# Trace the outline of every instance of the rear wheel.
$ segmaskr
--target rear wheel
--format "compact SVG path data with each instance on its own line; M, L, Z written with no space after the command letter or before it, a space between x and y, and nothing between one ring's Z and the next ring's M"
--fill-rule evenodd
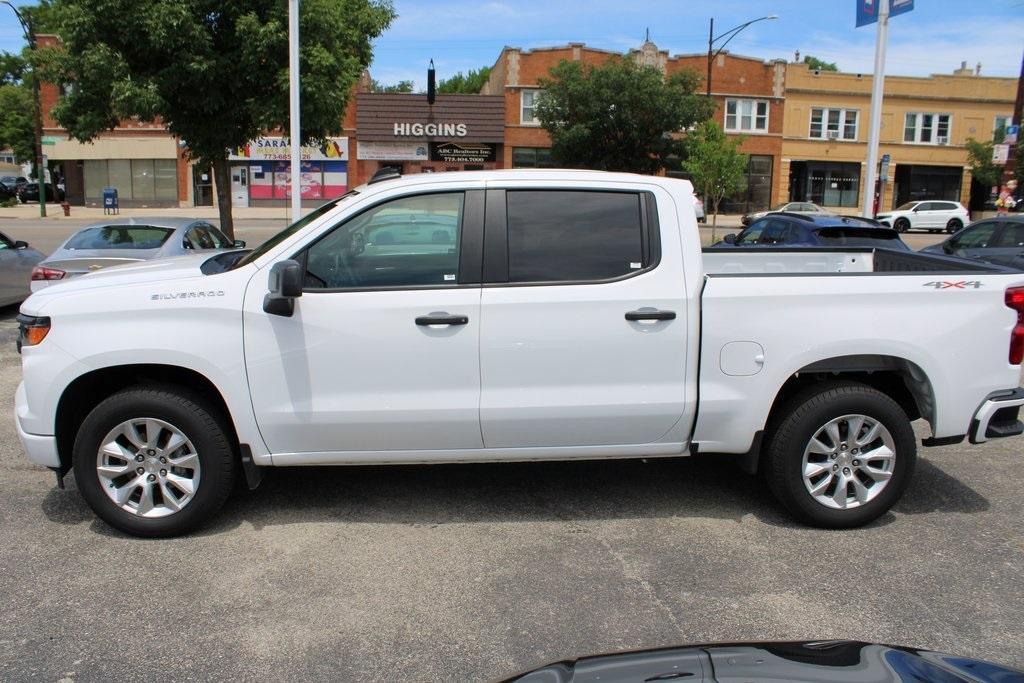
M110 525L126 533L139 536L164 537L185 533L206 522L221 506L232 489L235 472L235 455L221 417L203 398L176 387L155 389L132 388L116 393L99 404L83 421L74 444L73 461L76 482L83 496L96 514Z
M782 408L767 433L766 476L774 495L797 519L811 525L828 528L850 528L868 523L890 509L899 499L910 480L916 460L916 441L907 415L893 399L866 385L836 382L817 386L797 395Z
M893 227L897 232L902 233L906 232L911 228L910 223L908 219L900 217L894 222Z
M961 220L955 218L949 220L946 225L946 233L953 233L959 230L964 226Z

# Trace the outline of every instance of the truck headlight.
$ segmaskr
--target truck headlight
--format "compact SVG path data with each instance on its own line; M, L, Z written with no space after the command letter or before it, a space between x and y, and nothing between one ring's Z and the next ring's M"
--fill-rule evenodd
M23 314L19 314L16 319L19 324L19 336L16 344L19 354L23 346L33 346L38 344L44 340L51 328L51 322L49 317L37 316L32 316Z

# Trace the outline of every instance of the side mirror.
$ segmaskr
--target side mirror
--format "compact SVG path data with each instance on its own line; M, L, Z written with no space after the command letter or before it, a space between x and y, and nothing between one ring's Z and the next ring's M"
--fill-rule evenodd
M278 262L273 265L269 274L268 285L269 292L265 295L263 307L266 313L288 317L293 316L295 299L302 295L303 285L303 279L302 266L296 261L291 259Z
M27 249L30 245L25 241L21 240L17 240L14 244L14 249Z
M729 233L731 234L726 234L723 238L723 242L730 244L735 244L737 239L737 235L733 233Z
M232 246L235 248L242 248L246 247L246 242L243 240L234 240Z

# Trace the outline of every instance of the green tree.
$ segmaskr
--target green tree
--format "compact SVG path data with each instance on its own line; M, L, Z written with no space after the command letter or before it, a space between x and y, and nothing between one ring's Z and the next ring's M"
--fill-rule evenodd
M12 53L4 52L0 52L0 85L17 84L22 83L25 79L28 67L26 60L22 57Z
M73 91L57 103L51 113L72 137L85 143L129 117L160 121L187 145L185 153L202 164L213 165L222 229L232 235L228 153L264 132L289 128L288 4L279 0L247 0L243 3L214 0L53 0L52 11L64 46L44 51L45 76L52 82L73 84ZM371 40L388 27L395 15L389 0L302 0L300 16L301 142L309 142L339 133L351 88L372 59Z
M695 93L701 77L693 71L678 72L667 80L655 67L639 66L630 59L612 59L602 66L590 66L577 62L563 61L549 71L552 78L539 81L543 91L536 107L536 116L552 137L552 156L563 166L653 174L667 165L668 157L682 154L682 143L671 135L713 115L714 107L712 101Z
M14 153L15 158L22 162L28 161L34 158L34 136L32 94L30 88L22 84L1 84L0 89L0 122L0 149L11 149Z
M747 165L747 155L737 152L743 138L729 138L715 122L710 120L702 123L689 133L686 139L686 158L683 163L683 168L691 174L695 187L705 189L705 203L710 202L713 213L712 230L712 240L714 240L720 202L727 195L741 188L743 184Z
M968 163L974 179L981 184L989 188L1000 185L1003 171L1003 166L993 163L993 142L979 141L973 138L968 138L966 144Z
M479 93L489 78L492 68L490 67L481 67L480 69L470 70L464 75L460 71L450 78L440 80L437 84L437 93L460 94L474 94Z
M806 55L803 60L803 63L807 65L811 70L830 71L834 72L839 70L837 64L833 62L826 62L818 58L811 55Z
M414 85L412 80L402 80L392 84L384 84L374 79L371 79L370 87L370 91L374 93L413 93Z

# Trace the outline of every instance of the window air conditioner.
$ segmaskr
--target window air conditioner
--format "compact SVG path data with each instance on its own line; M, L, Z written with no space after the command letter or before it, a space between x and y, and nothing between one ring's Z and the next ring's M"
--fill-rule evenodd
M839 139L839 131L828 131L827 134L827 138L830 140L835 140Z
M937 144L941 145L945 145L948 144L949 140L947 136L937 136L936 141L937 139Z

